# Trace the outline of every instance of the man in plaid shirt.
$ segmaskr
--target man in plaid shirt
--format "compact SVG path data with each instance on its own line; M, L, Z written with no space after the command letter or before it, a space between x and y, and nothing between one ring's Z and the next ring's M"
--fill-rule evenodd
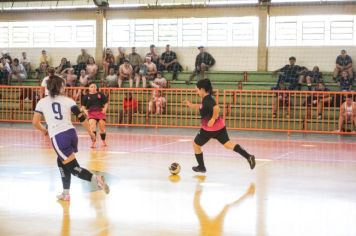
M215 64L215 59L208 53L204 51L204 46L199 46L198 48L200 52L196 57L195 64L195 69L193 73L190 76L188 81L186 81L186 84L190 84L190 83L194 78L196 76L199 74L200 74L200 79L205 79L205 71L206 71Z
M178 72L180 70L180 66L177 60L177 58L176 53L170 50L170 46L168 43L166 46L166 51L161 55L159 67L158 71L165 71L163 70L172 71L173 73L172 81L173 80L177 80Z
M290 57L289 60L290 64L283 67L273 72L273 75L275 75L279 72L281 72L278 79L277 83L277 87L279 87L279 83L282 81L286 83L290 83L289 87L287 88L290 90L294 90L297 88L298 84L298 78L300 74L303 70L303 68L298 65L295 65L296 59L295 57Z
M351 78L353 78L353 74L352 61L351 57L348 55L347 54L346 50L342 49L344 50L341 50L341 54L336 58L336 66L333 73L333 80L336 81L341 72L346 71L350 77Z

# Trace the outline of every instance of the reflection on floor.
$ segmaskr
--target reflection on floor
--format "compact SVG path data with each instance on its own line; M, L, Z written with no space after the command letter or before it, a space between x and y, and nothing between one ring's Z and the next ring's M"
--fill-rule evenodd
M59 173L56 164L56 156L47 139L34 130L27 128L0 127L0 231L0 235L60 235L64 236L87 235L105 236L110 235L147 235L151 236L182 235L192 236L197 235L207 236L230 235L269 235L273 236L286 235L336 235L341 236L356 235L356 143L352 137L346 139L327 136L327 141L309 136L305 138L279 135L244 135L232 132L230 137L258 157L256 169L251 172L246 161L232 152L225 150L216 141L212 141L203 148L208 172L203 175L196 175L190 168L195 164L191 142L196 131L188 130L153 130L121 129L110 129L108 136L108 148L99 147L93 150L89 148L89 136L79 131L80 141L78 161L82 166L105 176L111 187L111 193L107 195L90 184L72 177L71 202L56 202L55 195L62 190ZM178 162L182 168L180 175L171 176L167 167L173 162Z

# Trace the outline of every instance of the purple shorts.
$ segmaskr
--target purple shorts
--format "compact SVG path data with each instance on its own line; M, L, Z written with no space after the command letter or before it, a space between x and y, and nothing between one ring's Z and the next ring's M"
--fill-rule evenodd
M70 129L68 130L60 133L51 138L52 145L58 156L62 161L66 160L71 154L78 152L78 147L77 149L78 143L78 138L75 129Z

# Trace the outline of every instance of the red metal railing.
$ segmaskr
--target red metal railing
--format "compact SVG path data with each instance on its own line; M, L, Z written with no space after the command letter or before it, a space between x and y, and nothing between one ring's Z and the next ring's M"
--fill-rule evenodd
M344 101L347 94L352 94L355 101L356 93L327 92L291 91L243 90L224 90L223 97L217 90L214 95L222 110L221 114L224 118L229 129L295 132L332 133L339 129L340 104ZM198 111L187 108L182 101L187 99L194 103L200 103L201 99L197 95L194 89L141 89L119 88L103 88L99 90L108 96L109 102L107 113L107 124L119 126L166 127L181 128L195 128L200 126L200 116ZM0 86L0 121L7 122L31 122L35 105L44 93L42 87L28 86ZM88 88L75 87L67 87L66 92L67 96L72 97L80 106L82 97L86 92ZM137 110L129 107L125 110L123 106L124 99L130 92L137 103ZM345 132L354 128L349 117L345 117L343 128ZM159 92L161 96L153 97Z

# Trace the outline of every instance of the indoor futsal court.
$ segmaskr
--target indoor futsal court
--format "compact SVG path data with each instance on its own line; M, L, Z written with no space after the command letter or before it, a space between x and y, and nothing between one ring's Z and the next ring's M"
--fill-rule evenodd
M284 134L248 132L231 132L231 138L255 154L257 161L255 169L251 171L244 159L231 152L225 150L215 141L211 141L204 147L207 173L199 175L190 170L195 161L192 151L191 142L196 130L121 128L110 128L108 133L108 147L91 150L89 136L79 129L79 147L78 160L80 164L90 170L102 173L106 178L111 188L110 194L106 195L83 181L73 178L70 202L56 201L55 197L61 187L55 154L48 139L43 137L29 125L2 125L0 130L0 174L1 180L0 209L0 235L95 235L99 236L116 235L254 235L356 235L356 207L355 188L356 174L355 137L325 136L295 134L290 135ZM171 176L167 167L173 162L178 162L182 168L179 175Z
M356 0L0 0L0 236L356 236Z

